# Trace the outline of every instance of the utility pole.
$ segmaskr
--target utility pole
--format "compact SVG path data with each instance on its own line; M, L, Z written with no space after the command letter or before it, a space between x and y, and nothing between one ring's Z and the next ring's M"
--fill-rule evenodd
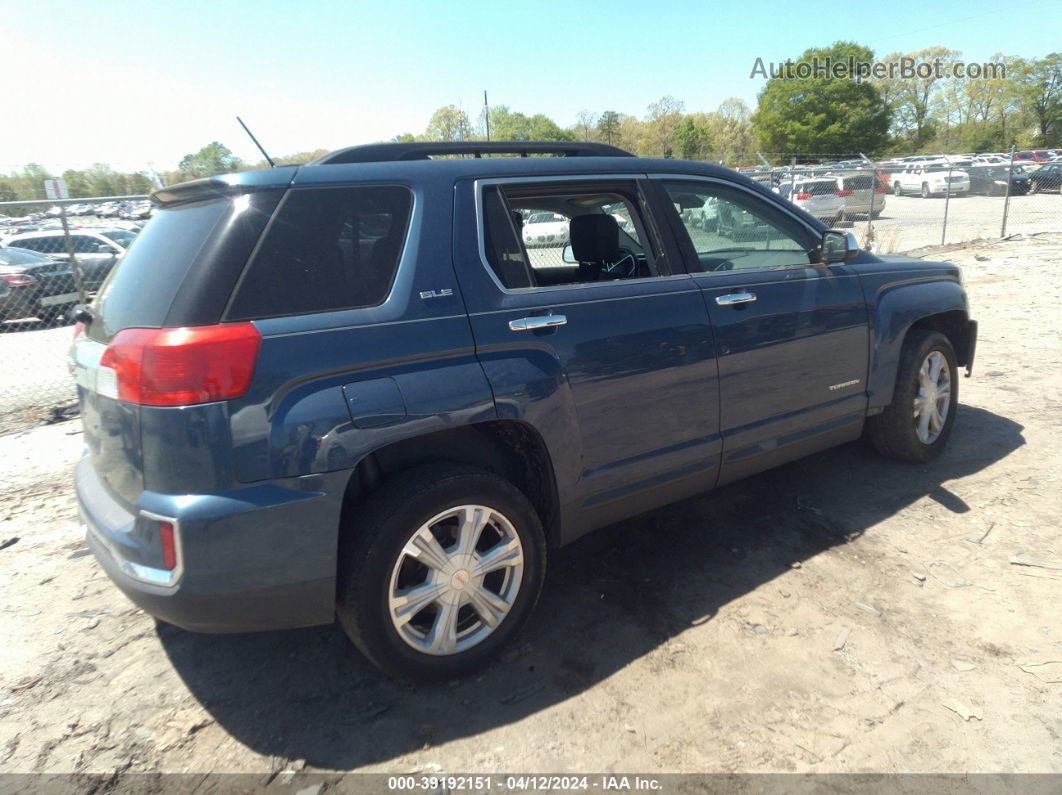
M486 138L489 143L490 140L490 135L489 108L486 89L484 92L484 114L486 134Z

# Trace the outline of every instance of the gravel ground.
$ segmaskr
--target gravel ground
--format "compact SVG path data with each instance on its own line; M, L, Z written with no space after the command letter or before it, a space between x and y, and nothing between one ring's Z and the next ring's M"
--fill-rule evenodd
M0 763L0 772L192 772L363 771L1062 772L1062 543L1059 539L1062 328L1057 323L1062 235L964 246L930 254L962 264L981 332L974 378L960 382L962 404L949 451L931 466L906 466L882 460L860 444L848 445L591 535L554 555L541 606L516 649L483 673L436 687L406 687L385 679L357 655L337 627L237 636L204 636L159 626L127 602L95 565L79 530L68 475L81 447L78 423L66 422L0 437L0 603Z

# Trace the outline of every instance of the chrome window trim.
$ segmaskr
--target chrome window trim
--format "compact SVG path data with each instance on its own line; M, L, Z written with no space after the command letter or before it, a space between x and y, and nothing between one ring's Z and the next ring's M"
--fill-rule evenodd
M686 273L628 279L619 279L602 282L586 282L567 284L507 288L501 282L487 258L485 247L485 225L483 209L483 192L485 188L497 185L511 185L531 183L562 183L596 181L639 181L649 177L643 172L601 174L585 173L551 176L497 178L493 177L473 180L478 252L481 265L500 292L507 295L525 295L542 292L552 292L588 288L602 288L612 286L651 283L679 279L692 279L691 274Z

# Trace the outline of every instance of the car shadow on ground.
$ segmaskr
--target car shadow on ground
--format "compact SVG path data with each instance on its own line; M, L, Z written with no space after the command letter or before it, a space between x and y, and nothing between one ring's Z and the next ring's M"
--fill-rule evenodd
M961 407L950 448L939 461L917 467L886 461L861 444L846 445L592 534L553 554L542 599L528 629L509 654L484 671L454 682L414 687L390 681L359 656L337 626L253 635L209 636L160 626L161 643L190 691L223 729L258 753L302 760L317 768L348 769L385 761L428 745L436 745L508 724L560 703L598 683L692 625L712 620L722 606L790 570L793 564L854 539L918 499L929 496L953 512L966 512L970 508L943 484L984 469L1024 444L1020 424L978 408Z

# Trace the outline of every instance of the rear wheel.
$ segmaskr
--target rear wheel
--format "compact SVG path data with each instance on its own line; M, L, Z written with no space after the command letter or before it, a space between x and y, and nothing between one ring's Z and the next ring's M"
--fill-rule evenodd
M1030 180L1029 185L1028 194L1034 194L1039 192L1040 188L1039 182L1034 180Z
M925 199L926 198L930 198L931 194L927 183L922 183L921 190L921 197Z
M932 460L942 453L951 432L957 407L958 388L956 359L953 347L947 337L938 332L917 330L909 333L903 345L892 403L880 414L868 419L867 432L872 443L882 455L899 460L918 463Z
M897 181L893 181L893 192L895 196L902 196L902 191L901 184Z
M538 599L544 575L546 551L541 521L525 495L509 482L483 470L459 465L440 464L420 467L398 475L370 497L349 528L344 528L349 542L342 546L337 611L345 631L361 652L385 672L401 678L424 681L453 678L476 669L492 659L522 628Z

